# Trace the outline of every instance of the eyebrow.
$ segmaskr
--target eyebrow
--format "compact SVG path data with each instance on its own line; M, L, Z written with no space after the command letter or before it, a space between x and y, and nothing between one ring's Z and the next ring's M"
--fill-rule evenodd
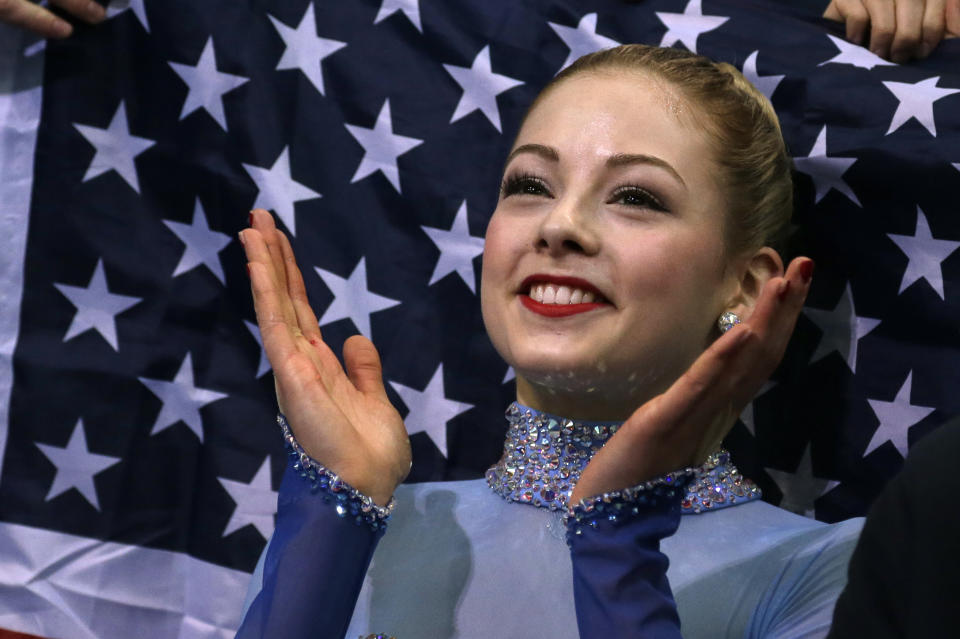
M676 170L666 161L658 157L645 154L620 154L611 155L605 163L609 168L614 168L638 164L645 164L659 167L670 174L686 189L686 183ZM508 156L504 166L509 166L510 162L518 155L524 153L530 153L552 162L559 162L560 158L557 150L552 147L540 144L524 144L513 150Z

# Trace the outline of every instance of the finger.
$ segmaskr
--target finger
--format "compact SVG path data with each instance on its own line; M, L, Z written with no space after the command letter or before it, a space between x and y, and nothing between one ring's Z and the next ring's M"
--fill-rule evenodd
M922 21L922 30L921 41L917 55L919 58L926 58L934 49L944 37L946 25L945 4L945 0L927 0L924 10Z
M314 345L322 339L317 319L310 305L301 271L297 265L295 256L289 240L285 234L279 232L280 247L285 265L287 290L292 302L300 329L306 338Z
M822 17L832 20L837 21L843 21L842 15L838 9L836 0L831 0Z
M924 18L925 17L924 2L899 0L895 4L895 19L896 27L890 50L890 59L898 64L903 63L920 54L920 49L922 42ZM930 5L929 0L925 4Z
M65 38L72 34L73 28L70 23L58 17L44 8L27 0L0 0L0 22L6 22L15 26L26 29L47 38Z
M286 268L279 236L280 232L276 227L271 214L261 209L251 211L251 224L259 233L263 240L263 245L266 249L266 254L260 254L261 258L265 257L271 264L277 287L282 289L284 294L279 296L280 307L288 324L299 329L296 312L288 292Z
M288 294L285 287L281 286L276 275L273 262L262 235L255 229L246 229L240 233L240 239L246 253L247 263L258 321L264 329L264 324L281 323L289 330L298 329L296 325L291 323L283 308Z
M51 0L51 4L58 6L76 17L88 23L93 24L99 23L105 19L106 15L105 9L99 4L91 0Z
M714 413L717 400L726 396L727 384L721 382L729 378L729 367L750 341L755 340L756 336L748 325L742 323L730 330L719 338L697 358L691 366L661 397L657 405L657 420L668 426L685 422L697 422L690 417L695 413Z
M369 339L361 335L353 335L345 341L343 348L344 360L347 374L354 386L361 392L367 394L373 394L384 400L388 400L383 382L381 362L376 348Z
M945 38L951 38L960 37L960 0L946 0L945 9Z
M890 51L897 25L896 21L895 6L892 0L864 0L864 4L869 14L870 28L870 37L869 48L871 52L885 59L889 59Z
M825 17L845 22L847 40L859 45L864 44L869 25L869 15L861 0L839 0L831 6L835 8L831 15Z
M268 249L269 254L274 264L274 268L280 283L285 286L287 281L285 264L280 246L279 236L280 232L277 228L273 216L269 212L262 209L256 209L251 212L251 226L258 229L263 237Z
M735 369L742 369L744 373L737 384L736 403L745 405L774 370L782 358L790 339L810 287L813 265L812 259L801 257L792 261L784 277L767 284L757 305L757 309L746 322L759 338L742 350L738 357L744 361L736 361L731 365Z

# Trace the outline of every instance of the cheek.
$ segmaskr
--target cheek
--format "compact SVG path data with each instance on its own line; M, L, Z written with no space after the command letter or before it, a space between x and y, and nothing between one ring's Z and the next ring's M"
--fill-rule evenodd
M626 292L635 299L659 299L667 303L645 305L644 313L655 313L659 311L670 314L685 311L693 311L699 307L712 304L713 293L719 285L723 269L722 246L714 239L706 239L700 234L679 235L666 233L661 237L647 237L640 241L625 243L625 249L621 252L619 262L629 266L623 270L629 279L625 283Z
M482 264L480 294L482 316L488 332L495 343L500 332L499 325L500 312L498 306L502 304L503 288L509 276L509 265L511 261L512 248L509 243L509 234L503 216L498 216L495 212L489 223L485 234Z

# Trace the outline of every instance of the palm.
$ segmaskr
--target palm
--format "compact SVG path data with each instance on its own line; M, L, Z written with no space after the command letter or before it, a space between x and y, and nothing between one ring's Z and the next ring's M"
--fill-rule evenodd
M252 215L253 228L240 235L247 253L258 322L267 356L274 370L279 405L299 442L310 455L358 489L383 505L409 471L411 458L409 443L401 417L388 400L383 384L379 357L373 344L363 336L352 336L344 345L345 371L335 355L322 339L316 318L307 300L302 278L288 241L275 227L269 213L258 211Z

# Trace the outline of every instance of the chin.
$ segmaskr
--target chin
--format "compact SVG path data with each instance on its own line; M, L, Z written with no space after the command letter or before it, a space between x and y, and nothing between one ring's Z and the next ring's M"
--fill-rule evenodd
M550 391L565 393L591 393L602 387L609 387L613 379L620 376L595 357L589 358L582 358L567 356L550 357L541 352L535 358L520 358L512 364L516 373L532 384Z

